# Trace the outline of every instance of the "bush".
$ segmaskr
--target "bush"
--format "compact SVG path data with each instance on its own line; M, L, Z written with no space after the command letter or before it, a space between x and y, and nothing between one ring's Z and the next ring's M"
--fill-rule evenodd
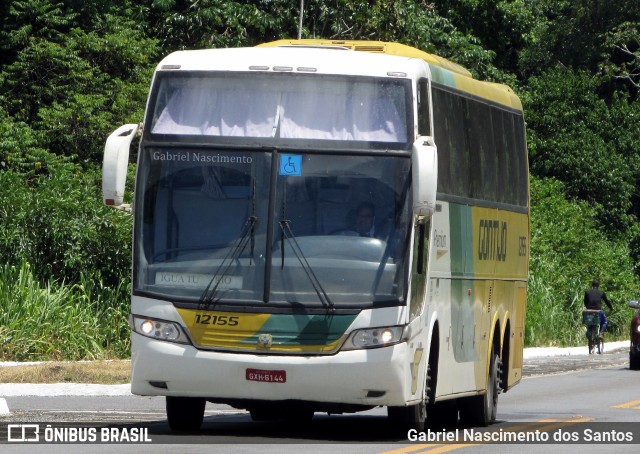
M69 171L69 164L59 168L49 167L46 172L25 180L24 175L10 170L0 172L0 222L4 227L0 235L0 260L15 265L25 262L30 264L32 272L42 283L51 280L73 284L80 282L81 271L100 280L107 286L117 286L130 280L131 252L130 244L132 223L131 216L103 206L98 186L99 176L96 171L83 171L78 166Z
M529 293L527 313L525 342L527 346L554 345L575 345L584 343L584 329L581 324L584 291L590 288L592 279L597 277L602 282L601 289L606 292L614 307L613 313L607 310L610 319L609 332L612 337L627 335L628 325L628 312L624 309L628 300L637 296L638 279L634 274L629 248L624 239L615 240L609 239L597 228L596 214L584 203L566 200L563 184L555 180L531 178L531 251Z

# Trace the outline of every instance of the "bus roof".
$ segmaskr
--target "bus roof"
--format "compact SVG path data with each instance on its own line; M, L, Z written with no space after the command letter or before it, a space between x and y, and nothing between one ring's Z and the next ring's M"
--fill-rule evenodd
M424 63L414 59L388 55L375 55L362 52L356 53L351 51L317 47L285 47L273 46L269 48L226 48L177 51L165 57L158 65L157 70L205 71L274 72L310 73L386 77L393 73L396 77L422 77L427 74Z
M282 40L260 44L256 47L293 46L320 47L339 47L364 52L379 53L421 59L427 62L466 76L472 77L471 73L463 67L446 59L403 44L393 42L354 40L333 40L311 39L302 39L300 40Z
M413 47L393 42L354 40L300 39L302 40L280 40L261 44L256 47L271 47L286 46L327 48L325 47L343 48L363 52L376 53L420 59L426 62L431 67L432 81L461 90L470 94L502 104L518 110L522 110L522 104L511 88L502 84L475 80L468 70L461 66L442 57L422 51Z

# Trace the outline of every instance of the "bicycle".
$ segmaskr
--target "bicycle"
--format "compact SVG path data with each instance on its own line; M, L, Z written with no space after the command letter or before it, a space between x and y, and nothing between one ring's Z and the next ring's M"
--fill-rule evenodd
M582 312L583 319L583 323L586 327L586 334L588 341L588 346L589 354L593 354L595 349L597 348L597 353L602 354L604 350L604 342L600 330L600 310L591 310L587 309Z

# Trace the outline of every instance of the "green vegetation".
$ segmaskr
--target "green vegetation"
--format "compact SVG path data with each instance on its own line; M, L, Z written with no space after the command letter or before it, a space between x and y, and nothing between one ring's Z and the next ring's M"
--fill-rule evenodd
M0 359L127 358L131 217L102 206L100 194L101 154L107 135L119 125L141 121L152 71L162 55L184 48L251 46L261 42L298 36L299 0L104 0L10 0L0 3L0 265ZM617 0L614 5L564 0L331 0L306 0L301 36L340 39L375 39L402 42L442 56L469 68L476 77L510 84L522 98L525 108L532 180L531 270L526 345L583 343L579 315L582 293L593 278L598 276L617 308L611 316L610 336L626 337L629 314L625 301L640 296L640 142L638 90L640 86L640 13L636 0Z
M616 241L605 237L598 227L597 214L586 202L571 202L566 199L563 184L553 179L540 179L533 177L531 183L531 200L532 208L530 276L525 338L528 346L553 345L566 346L584 344L584 328L581 323L584 291L590 286L592 276L599 277L608 296L616 310L609 315L609 331L612 335L627 334L630 312L624 309L628 299L635 295L633 291L637 288L637 277L634 273L628 245L621 239Z
M0 266L0 357L15 360L58 360L101 359L126 356L129 347L126 316L128 312L127 285L105 288L93 278L80 274L78 284L67 285L50 282L43 285L36 280L29 264L18 267L7 265Z

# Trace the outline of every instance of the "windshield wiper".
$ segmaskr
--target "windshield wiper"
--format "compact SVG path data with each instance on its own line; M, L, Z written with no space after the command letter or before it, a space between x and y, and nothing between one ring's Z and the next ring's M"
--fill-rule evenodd
M232 246L228 250L222 261L203 292L200 298L200 302L206 305L217 303L216 296L217 292L222 281L234 262L238 259L245 249L248 244L250 245L249 261L249 265L252 265L253 261L255 242L255 228L258 219L255 214L255 197L256 189L254 178L252 190L252 213L246 221L240 234Z
M212 304L218 301L215 298L220 285L228 271L245 249L247 244L251 243L250 252L250 265L252 262L254 244L254 233L257 220L256 216L250 216L247 220L240 235L229 249L219 266L206 287L200 298L200 302L206 304Z
M328 312L334 312L335 308L333 303L309 264L292 231L290 226L291 222L285 216L286 193L282 205L282 217L279 223L281 231L281 269L284 269L285 251L285 238L287 240L310 282L319 299L323 306L327 308Z
M403 201L399 205L396 200L394 223L394 226L387 238L386 242L386 246L375 276L371 291L372 295L377 296L376 292L383 276L387 261L393 251L391 249L397 247L396 242L396 238L398 234L396 227L400 224L400 220L404 211L406 204L409 199L407 196L408 190L411 184L411 172L405 180L399 200ZM404 244L408 245L410 230L405 229L407 237Z

